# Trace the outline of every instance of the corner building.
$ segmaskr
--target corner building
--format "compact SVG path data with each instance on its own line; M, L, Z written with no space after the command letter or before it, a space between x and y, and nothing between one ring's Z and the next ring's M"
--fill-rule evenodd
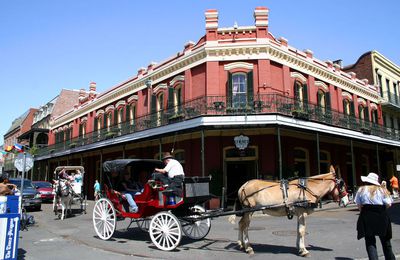
M50 178L55 167L59 165L82 165L86 168L85 188L90 198L95 178L101 179L102 161L120 158L160 158L161 152L173 150L175 157L181 161L188 176L212 175L211 192L220 195L224 186L229 202L236 196L237 189L246 181L253 178L277 179L295 176L309 176L327 172L332 163L350 187L357 185L361 176L373 170L386 178L387 166L399 164L399 135L387 135L383 123L379 94L376 86L369 85L367 80L358 79L356 73L345 73L339 64L318 60L311 50L301 51L290 46L285 38L276 38L269 32L269 9L260 6L254 9L255 25L218 28L218 10L206 10L205 15L205 34L196 43L188 42L181 51L171 59L139 69L136 76L100 94L93 93L81 98L74 109L54 119L49 134L49 147L41 149L36 159L36 167L48 170L46 174Z

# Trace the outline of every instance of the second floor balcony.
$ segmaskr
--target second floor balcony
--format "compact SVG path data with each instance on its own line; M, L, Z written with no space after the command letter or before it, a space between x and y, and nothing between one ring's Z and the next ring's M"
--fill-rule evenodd
M382 104L383 107L387 107L398 112L400 112L400 98L398 94L389 91L385 91L384 93L383 91L383 97L384 101Z
M138 133L142 131L189 120L199 117L220 116L266 115L271 114L276 114L295 118L299 120L310 121L360 132L365 134L372 135L391 140L399 141L400 137L399 131L385 127L375 123L341 113L337 111L318 106L315 104L302 102L279 94L262 94L249 99L232 99L225 96L208 96L202 97L186 102L179 106L149 114L127 121L98 130L81 135L81 136L41 148L38 151L37 156L45 156L60 151L78 148L84 146L131 134Z

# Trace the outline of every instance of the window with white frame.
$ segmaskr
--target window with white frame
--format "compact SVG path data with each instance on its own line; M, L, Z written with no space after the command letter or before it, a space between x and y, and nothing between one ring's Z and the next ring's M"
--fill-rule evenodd
M239 107L246 106L247 102L247 74L243 73L235 73L233 74L232 75L232 106L235 107Z

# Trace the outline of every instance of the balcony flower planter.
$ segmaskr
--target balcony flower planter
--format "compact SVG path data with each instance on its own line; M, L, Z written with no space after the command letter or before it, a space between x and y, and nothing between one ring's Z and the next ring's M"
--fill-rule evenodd
M109 132L105 134L105 139L110 139L115 137L116 135L116 133L114 132Z
M76 143L72 143L70 144L69 145L70 148L75 148L77 144Z
M184 115L182 114L175 114L173 115L168 118L168 122L170 123L174 123L178 122L183 121L184 117Z
M360 129L363 134L367 134L370 135L371 134L371 130L370 129L365 127L361 127Z
M296 118L304 120L309 120L309 114L307 112L298 110L294 110L293 112L292 110L292 114L294 118Z

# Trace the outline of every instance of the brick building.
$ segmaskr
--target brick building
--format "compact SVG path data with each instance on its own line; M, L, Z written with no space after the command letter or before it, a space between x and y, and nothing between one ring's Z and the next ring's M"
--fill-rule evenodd
M211 185L213 193L219 194L222 187L226 188L229 198L233 198L237 188L247 180L253 178L287 178L293 176L308 176L328 171L328 167L332 163L351 188L359 183L359 176L374 170L386 178L388 167L399 163L399 134L386 135L386 129L383 125L381 97L376 86L368 84L369 80L358 78L355 72L344 72L340 64L318 60L310 49L302 51L290 46L284 37L275 38L269 28L269 10L262 6L254 10L255 25L223 28L218 27L218 10L205 11L205 33L196 43L188 42L178 54L168 60L139 69L136 75L122 83L100 94L94 93L95 83L90 84L89 94L82 97L73 109L52 120L49 135L49 146L40 150L34 166L46 170L45 175L49 178L56 166L77 164L86 167L85 188L90 196L95 178L102 180L102 163L107 160L122 158L159 158L162 151L174 151L175 156L184 166L186 174L190 176L214 175Z

